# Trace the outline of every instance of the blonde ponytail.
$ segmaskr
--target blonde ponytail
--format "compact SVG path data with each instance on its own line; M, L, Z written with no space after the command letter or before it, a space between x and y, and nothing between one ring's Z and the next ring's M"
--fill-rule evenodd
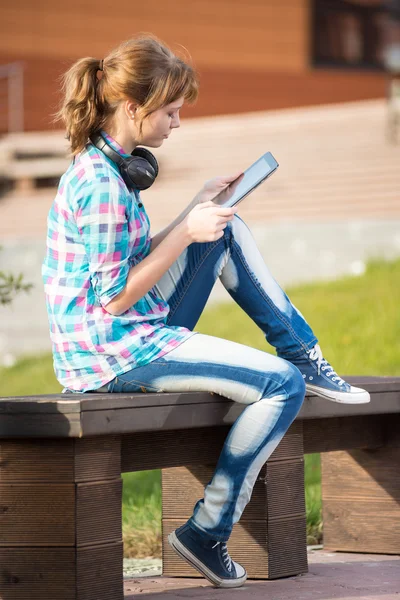
M66 128L66 136L71 146L71 154L75 155L84 148L91 134L103 127L108 118L114 114L120 102L126 100L137 102L141 109L142 119L146 118L154 111L182 97L190 103L195 101L198 95L198 79L194 69L175 54L155 37L150 35L141 35L123 43L102 60L89 57L80 59L61 77L63 98L60 109L54 116L54 121L62 120Z
M96 90L99 80L97 77L97 73L99 66L99 60L91 57L88 57L77 60L72 66L62 77L62 81L63 101L60 109L55 115L54 121L63 120L66 126L66 136L71 144L71 152L74 156L83 148L92 132L99 128L102 117L97 105Z

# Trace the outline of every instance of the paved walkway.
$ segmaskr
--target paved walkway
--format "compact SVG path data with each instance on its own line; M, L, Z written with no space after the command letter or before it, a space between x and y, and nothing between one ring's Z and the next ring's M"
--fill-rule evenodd
M318 224L336 221L400 219L400 145L390 145L385 140L386 104L383 99L371 101L214 117L186 120L164 145L154 151L160 164L160 174L153 187L141 194L154 231L165 227L185 208L205 181L217 175L233 173L246 168L269 149L281 165L275 174L240 204L239 213L248 223L293 223ZM2 243L7 239L45 239L47 214L56 191L37 189L34 193L12 193L0 199L0 239ZM46 133L42 143L40 134L29 134L25 144L49 145ZM59 138L63 143L63 132L59 130Z
M331 600L335 599L346 600L400 600L400 556L330 552L321 550L308 553L309 570L307 574L277 580L267 581L253 580L248 582L241 588L230 590L215 589L206 579L198 578L139 577L124 580L124 600L133 600L142 595L146 595L146 600L177 600L183 598L200 598L204 600L211 600L223 598L236 598L242 600Z

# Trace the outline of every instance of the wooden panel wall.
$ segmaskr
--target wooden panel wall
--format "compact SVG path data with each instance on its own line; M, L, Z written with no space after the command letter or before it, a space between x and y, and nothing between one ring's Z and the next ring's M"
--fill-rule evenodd
M352 71L315 70L309 69L310 12L311 0L226 0L149 0L143 3L120 0L117 9L105 0L74 0L61 4L45 0L16 0L0 3L0 65L21 60L24 65L24 127L28 132L61 127L51 124L51 116L56 110L59 99L59 77L77 58L88 55L102 58L118 43L139 31L151 31L178 51L181 45L187 48L200 75L200 97L195 107L183 110L183 118L211 115L228 114L378 98L386 95L384 74ZM0 133L7 131L7 113L5 103L0 111ZM5 79L0 85L0 96L5 97Z
M116 4L103 0L70 0L66 3L55 3L51 0L16 0L12 2L7 1L0 4L0 53L10 53L26 57L76 58L89 55L101 58L118 43L139 31L152 32L176 49L179 44L187 48L197 65L240 69L250 67L257 69L302 71L307 63L308 18L309 0L191 0L148 0L144 2L121 0Z
M221 69L203 67L200 71L200 94L197 104L192 107L184 107L182 113L183 119L211 115L234 114L256 111L362 100L385 97L385 79L384 74L331 71L310 71L303 73L273 72L269 71L262 72L248 69ZM52 126L50 114L55 112L59 99L59 87L58 78L71 64L71 60L36 59L25 60L24 82L25 130L36 131L62 128L61 123ZM0 55L0 64L11 63L19 58L15 55ZM6 130L6 117L0 119L0 133Z

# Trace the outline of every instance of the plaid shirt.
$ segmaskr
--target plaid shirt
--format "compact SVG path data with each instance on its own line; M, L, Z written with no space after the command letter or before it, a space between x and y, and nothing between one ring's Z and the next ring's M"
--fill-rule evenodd
M42 269L53 352L55 373L60 383L71 390L83 392L95 389L109 382L115 377L136 367L145 365L169 352L195 333L184 327L165 325L170 306L153 289L120 316L112 316L104 307L124 289L130 268L138 263L149 254L151 242L149 218L144 208L138 208L139 192L128 190L115 164L89 142L85 148L73 161L60 180L58 191L48 215L47 250ZM123 156L127 156L120 145L103 131L110 145Z

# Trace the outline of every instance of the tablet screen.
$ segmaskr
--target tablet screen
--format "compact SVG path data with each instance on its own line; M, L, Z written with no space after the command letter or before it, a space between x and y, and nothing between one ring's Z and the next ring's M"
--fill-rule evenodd
M269 151L259 159L235 180L224 190L217 195L212 201L221 206L230 207L235 205L252 191L263 181L276 170L279 165Z

